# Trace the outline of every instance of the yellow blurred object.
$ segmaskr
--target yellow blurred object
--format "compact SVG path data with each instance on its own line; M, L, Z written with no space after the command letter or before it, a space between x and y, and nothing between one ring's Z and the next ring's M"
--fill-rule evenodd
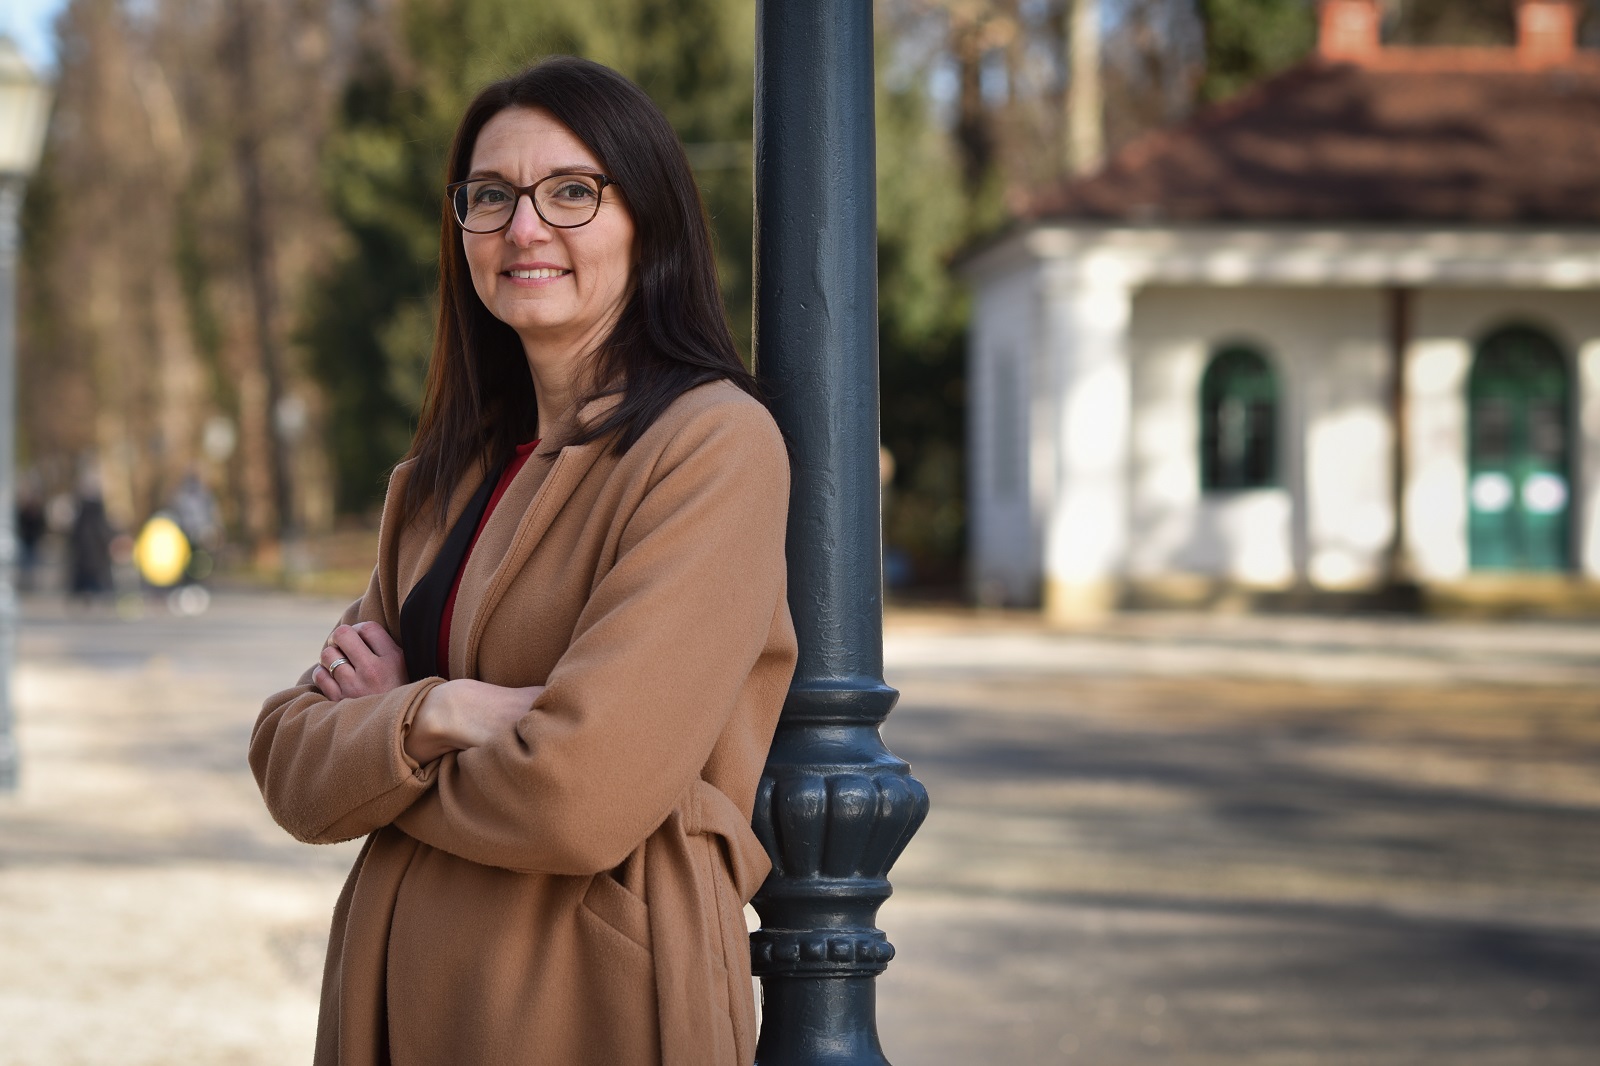
M178 583L183 576L191 557L191 549L188 540L178 525L169 517L158 514L150 519L141 530L134 546L133 557L141 575L148 584L159 587L169 587Z

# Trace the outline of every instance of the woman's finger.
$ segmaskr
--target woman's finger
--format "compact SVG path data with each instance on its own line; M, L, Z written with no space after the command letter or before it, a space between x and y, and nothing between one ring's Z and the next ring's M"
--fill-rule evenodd
M340 673L351 672L369 680L376 672L378 665L378 658L362 639L362 635L351 626L339 626L333 633L333 647L339 648L339 656L349 660L350 667L342 666L337 667ZM337 669L324 658L322 663L328 663L328 669ZM347 688L351 687L347 678L342 684Z
M383 625L373 621L362 621L350 627L360 635L365 644L380 658L386 658L394 654L403 654L402 650Z
M330 644L322 650L319 661L323 668L319 675L327 678L333 688L322 689L333 699L341 699L347 696L362 694L360 682L355 663L339 644ZM358 639L347 637L346 642L352 644L360 643ZM362 644L363 653L370 662L371 656Z
M338 687L342 699L384 693L408 682L402 653L382 625L374 622L362 622L354 625L341 625L334 630L320 657L321 664Z
M353 631L373 653L373 657L361 664L360 672L362 683L366 688L365 694L369 692L386 692L408 682L409 678L405 663L404 652L381 623L373 621L362 621L351 627Z
M319 657L320 663L330 675L335 674L337 670L347 669L352 661L351 657L343 650L342 646L336 643L330 643L323 648ZM356 643L352 639L349 643Z
M330 638L342 657L347 658L358 674L365 674L370 671L370 667L376 657L363 638L362 633L354 627L341 625L334 630Z
M319 691L329 699L336 702L343 698L343 693L337 681L320 661L312 670L312 682Z

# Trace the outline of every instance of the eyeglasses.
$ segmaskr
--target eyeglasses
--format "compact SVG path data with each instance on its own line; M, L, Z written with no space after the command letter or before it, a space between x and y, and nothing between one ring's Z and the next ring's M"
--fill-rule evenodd
M552 227L566 229L580 227L593 220L599 209L604 188L618 184L605 174L570 173L550 175L529 186L517 186L499 179L470 179L449 184L446 189L458 225L466 232L482 234L498 232L510 224L521 196L529 196L540 219Z

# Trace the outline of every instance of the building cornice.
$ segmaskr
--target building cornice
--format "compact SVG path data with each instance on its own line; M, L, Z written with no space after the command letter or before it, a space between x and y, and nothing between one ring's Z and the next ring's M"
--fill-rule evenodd
M1285 224L1146 226L1104 223L1038 223L1021 226L970 255L960 269L972 283L1037 264L1053 264L1070 272L1092 268L1096 274L1116 273L1134 287L1155 284L1210 285L1500 287L1574 290L1600 288L1600 227L1565 229L1352 224L1338 226Z

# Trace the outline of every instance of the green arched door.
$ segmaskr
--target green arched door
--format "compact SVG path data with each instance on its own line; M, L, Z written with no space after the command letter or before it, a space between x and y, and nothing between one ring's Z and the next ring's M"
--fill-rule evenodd
M1569 378L1565 362L1553 339L1538 330L1512 326L1490 335L1480 346L1469 380L1469 471L1468 488L1470 559L1473 570L1558 571L1568 568L1571 491Z

